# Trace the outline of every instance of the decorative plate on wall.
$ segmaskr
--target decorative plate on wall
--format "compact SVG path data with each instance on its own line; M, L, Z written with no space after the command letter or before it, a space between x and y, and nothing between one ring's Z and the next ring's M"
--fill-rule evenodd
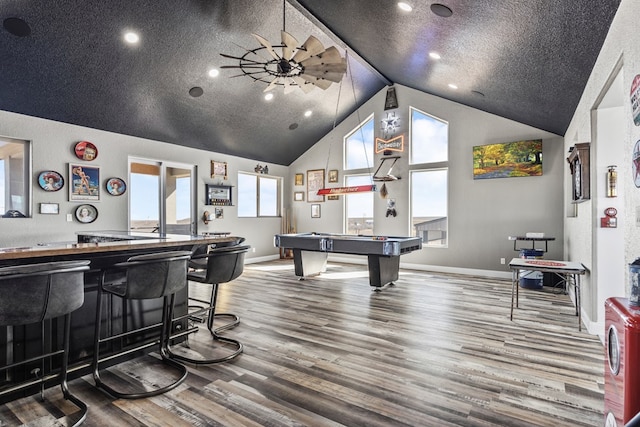
M38 182L41 188L46 191L51 191L51 192L60 190L64 185L64 179L58 172L52 171L44 171L39 174L38 178Z
M86 141L81 141L76 144L74 149L76 157L83 160L90 161L94 160L98 156L98 152L97 148L93 143Z
M82 204L77 207L75 212L75 216L78 221L82 223L92 223L97 219L98 213L97 209L93 205L87 204Z
M124 194L126 190L126 184L122 179L114 177L107 180L106 185L106 189L110 195L118 196Z

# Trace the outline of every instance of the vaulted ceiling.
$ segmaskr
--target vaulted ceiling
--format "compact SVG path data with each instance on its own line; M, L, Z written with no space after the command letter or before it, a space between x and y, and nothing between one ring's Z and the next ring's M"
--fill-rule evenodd
M396 1L374 0L102 0L1 0L0 15L4 27L0 32L0 109L53 120L284 165L288 165L373 95L388 85L400 84L561 135L565 133L619 4L619 0L407 0L414 7L410 13L400 9ZM255 80L238 69L220 68L239 64L240 60L222 56L241 57L251 50L261 49L254 57L270 55L252 34L257 34L279 47L283 28L301 44L312 34L327 48L335 45L349 66L341 82L331 84L325 91L317 87L305 94L300 88L285 94L284 86L275 87L271 101L264 100L267 83ZM135 45L123 42L125 31L136 31L141 38ZM221 72L216 78L207 74L212 68ZM430 52L439 53L440 59L431 58Z

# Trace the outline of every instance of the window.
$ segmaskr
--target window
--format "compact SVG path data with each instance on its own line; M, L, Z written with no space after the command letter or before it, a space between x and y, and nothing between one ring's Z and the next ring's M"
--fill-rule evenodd
M346 216L345 233L356 235L373 235L374 215L373 217L374 203L374 196L375 192L363 192L344 195L345 199L345 208ZM372 176L368 174L364 175L349 175L345 176L345 186L371 185L372 181Z
M411 235L421 237L425 246L447 246L448 240L448 123L411 107L411 133L410 176L411 198Z
M238 217L276 217L280 215L281 186L282 178L270 176L239 172L238 175Z
M0 216L4 215L10 211L14 211L16 216L30 216L30 190L31 186L30 155L30 145L29 141L19 140L8 138L0 138Z
M348 135L344 137L345 166L345 170L363 169L372 167L374 159L374 121L372 115Z

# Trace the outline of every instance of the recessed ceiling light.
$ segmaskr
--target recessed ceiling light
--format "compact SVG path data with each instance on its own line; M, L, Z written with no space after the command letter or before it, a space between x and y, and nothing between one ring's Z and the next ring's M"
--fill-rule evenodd
M452 89L458 89L458 86L456 84L450 83L447 85Z
M435 14L441 17L445 17L446 18L452 16L453 12L451 8L442 4L437 3L433 3L430 7L431 11Z
M265 100L268 101L272 100L274 97L273 93L267 93L264 97Z
M439 55L437 52L430 52L429 55L432 58L437 60L441 59L440 53Z
M409 4L405 2L398 2L397 4L400 9L407 12L411 12L412 10L412 6Z
M298 123L294 123L290 124L288 128L290 129L288 130L294 130L298 128Z
M208 75L213 78L217 77L219 74L219 70L214 68L213 68L209 70Z
M127 43L133 44L138 43L140 38L138 34L134 32L127 32L126 34L125 32L124 38Z
M311 110L307 110L306 112L305 110L304 116L306 117L310 117L312 115L312 111Z

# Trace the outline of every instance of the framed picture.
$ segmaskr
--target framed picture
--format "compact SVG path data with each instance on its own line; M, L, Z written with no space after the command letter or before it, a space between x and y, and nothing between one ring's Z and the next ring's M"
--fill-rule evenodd
M122 179L113 177L107 180L106 185L106 189L108 193L114 196L118 196L124 194L126 190L126 184Z
M64 179L58 172L52 171L44 171L39 174L38 179L38 183L43 190L52 192L60 190L64 185Z
M221 178L225 180L227 179L228 173L227 163L223 162L211 161L211 178L217 178L217 177Z
M301 173L296 173L295 176L295 184L296 186L300 186L304 185L304 175Z
M92 161L98 156L98 152L97 148L93 143L86 141L81 141L76 144L74 148L74 152L77 158L83 160L88 161Z
M97 209L93 205L87 204L82 204L77 207L75 212L75 216L78 221L82 223L92 223L97 219L98 213Z
M323 202L325 197L321 195L317 195L317 190L324 188L324 169L319 169L315 170L307 170L307 202Z
M339 195L337 195L333 194L335 195L329 195L327 196L327 200L339 200Z
M59 214L59 204L57 203L40 203L39 208L40 215L41 214Z
M294 201L304 201L304 192L294 192Z
M331 183L337 183L338 181L338 170L329 170L328 173L328 182Z
M319 204L312 204L311 207L311 217L314 218L320 218L321 216L321 205Z
M477 146L473 146L473 180L486 179L520 177L540 176L543 174L542 155L542 139L535 140L527 140Z
M215 219L223 219L223 208L215 208L214 211Z
M232 186L226 186L206 184L206 205L228 206L232 205Z
M69 201L100 201L100 169L96 166L90 166L69 163Z

